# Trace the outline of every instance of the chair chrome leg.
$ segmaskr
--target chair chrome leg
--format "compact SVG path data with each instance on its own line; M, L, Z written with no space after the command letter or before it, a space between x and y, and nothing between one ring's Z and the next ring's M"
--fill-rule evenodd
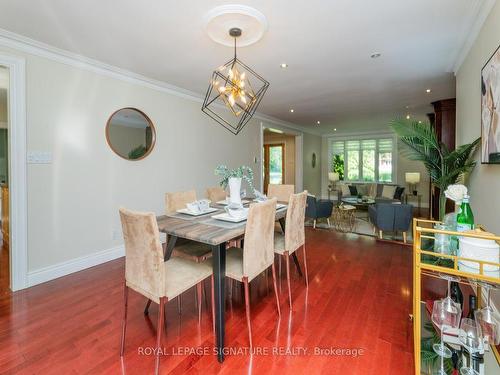
M273 285L276 301L277 306L278 316L281 316L280 308L280 304L279 299L277 287L276 274L275 265L273 262L272 267Z
M304 266L304 270L305 276L306 287L308 288L308 273L307 268L306 253L306 249L305 242L302 247L303 247Z
M198 309L198 317L199 325L201 322L202 304L201 302L202 298L202 282L204 281L202 281L197 284L197 291Z
M248 278L244 276L242 281L244 286L245 301L245 305L247 322L249 338L249 345L251 349L253 347L252 340L251 320L250 319L250 304L249 285Z
M316 229L316 219L314 219L313 222L313 229Z
M288 252L285 252L284 255L285 256L286 268L287 280L288 288L289 300L290 310L292 310L292 302L291 291L290 272L290 256Z
M165 305L167 301L167 297L161 297L159 301L159 310L157 328L157 336L156 347L157 351L156 354L156 359L155 374L159 374L160 354L161 336L162 334L164 318L165 318Z
M379 230L379 239L383 239L383 231L381 230Z
M407 232L403 232L403 241L406 245L407 241Z
M122 332L121 343L120 356L123 357L124 353L124 349L126 330L127 320L128 300L128 288L125 284L124 289L124 309L122 325ZM149 299L148 303L152 302Z
M330 218L327 218L327 222L329 229L331 227L330 220Z
M152 301L149 298L148 300L144 310L144 315L146 315L146 317L149 313L149 308L151 304Z

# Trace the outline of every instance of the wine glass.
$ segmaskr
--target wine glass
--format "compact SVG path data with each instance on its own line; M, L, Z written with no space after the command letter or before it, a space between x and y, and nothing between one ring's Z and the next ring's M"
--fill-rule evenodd
M444 344L443 337L445 330L452 328L457 328L459 325L461 314L460 304L455 303L449 296L441 300L434 301L431 319L434 324L440 329L441 343L433 345L433 349L441 358L441 367L437 374L440 375L445 375L443 359L446 358L451 358L452 354L451 350Z
M486 289L487 293L487 303L485 307L480 310L474 312L476 321L480 327L483 336L487 341L491 345L498 345L500 342L500 317L498 313L494 311L490 304L490 293L493 286L489 284L485 283L479 283L482 287Z
M472 356L475 352L480 350L481 340L481 329L479 325L473 320L469 318L464 318L460 324L459 339L460 343L466 348L469 353L470 357L469 363L469 367L465 367L465 366L460 369L460 373L463 375L480 375L472 366Z

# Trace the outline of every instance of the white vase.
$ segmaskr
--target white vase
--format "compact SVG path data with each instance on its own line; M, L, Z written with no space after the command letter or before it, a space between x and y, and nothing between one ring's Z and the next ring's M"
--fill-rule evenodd
M242 179L241 178L231 177L228 182L230 197L229 199L230 203L237 204L242 204L240 192L241 190L241 183Z

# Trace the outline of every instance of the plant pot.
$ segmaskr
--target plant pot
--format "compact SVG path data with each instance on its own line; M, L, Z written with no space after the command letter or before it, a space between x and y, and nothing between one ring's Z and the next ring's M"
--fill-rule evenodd
M229 191L230 195L229 199L230 203L236 204L240 204L242 203L241 198L240 191L241 193L241 184L242 178L230 177L228 181Z

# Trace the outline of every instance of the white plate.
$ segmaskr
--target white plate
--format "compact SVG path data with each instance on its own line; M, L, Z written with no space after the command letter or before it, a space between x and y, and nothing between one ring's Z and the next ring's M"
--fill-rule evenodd
M176 211L177 213L186 214L192 216L199 216L211 213L218 211L218 209L212 207L204 211L198 212L196 213L188 210L187 208L179 209Z
M226 221L230 222L237 223L247 220L247 216L241 217L242 218L237 218L233 217L226 213L220 213L222 214L213 215L212 218L219 220Z
M216 202L217 204L224 205L228 205L229 203L227 199L223 200ZM250 203L250 201L245 199L243 199L242 198L241 203L244 204Z

